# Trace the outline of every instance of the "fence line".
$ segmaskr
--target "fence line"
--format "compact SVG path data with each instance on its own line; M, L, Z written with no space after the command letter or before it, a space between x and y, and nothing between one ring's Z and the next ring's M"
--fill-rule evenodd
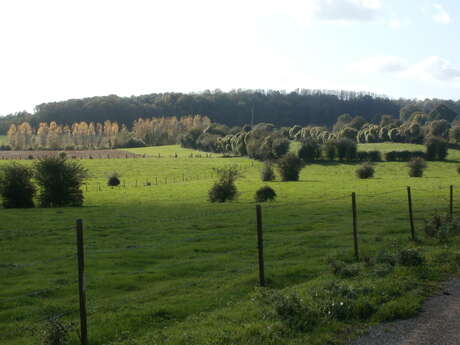
M401 204L405 204L404 188L379 193L367 194L349 194L332 197L326 197L321 200L286 204L269 204L263 208L264 218L262 216L262 208L257 206L257 217L251 217L250 222L241 222L239 227L257 230L256 232L251 231L243 232L244 239L249 236L256 238L258 257L259 284L264 287L267 282L266 277L270 276L270 272L265 272L266 267L271 268L272 264L265 265L263 232L269 234L276 230L296 226L310 226L326 220L333 222L334 218L339 218L341 222L341 227L349 227L349 232L343 233L350 238L349 247L354 248L355 258L360 259L360 246L366 243L360 240L359 233L366 233L361 229L370 225L388 225L387 220L376 219L372 221L366 219L370 212L369 204L359 202L368 198L375 202L380 197L401 193L401 198L385 198L384 203ZM151 245L103 248L95 248L89 245L84 247L82 239L78 238L78 247L80 254L78 263L79 279L67 282L58 286L33 291L23 294L0 299L0 303L10 302L21 298L38 296L53 291L64 289L79 282L80 304L80 309L67 310L42 320L57 319L80 311L81 323L81 340L83 345L87 345L86 336L86 318L107 309L107 305L90 304L87 313L86 308L86 281L92 287L94 282L102 281L109 282L117 274L125 276L159 273L154 271L136 270L117 272L109 272L102 276L86 278L84 270L84 256L90 260L92 255L100 255L138 250L162 248L163 243L159 242ZM349 203L343 204L343 212L323 216L316 214L310 214L290 222L276 222L276 217L272 220L270 212L274 210L285 209L291 210L295 205L311 207L349 199ZM168 240L168 246L193 241L200 241L221 236L232 237L232 232L218 230L204 233L194 233L192 238L188 236L177 240ZM39 261L23 264L4 264L0 268L25 268L64 260L77 256L73 253ZM224 211L209 210L197 216L181 218L180 220L200 219L199 217L245 214L251 211L246 207ZM437 200L445 203L445 210L453 210L453 187L439 187L436 191L450 189L449 197L436 195ZM408 208L415 214L429 213L437 209L444 209L442 206L426 208L418 208L420 198L415 198L417 202ZM155 295L135 296L131 301L147 301ZM188 284L196 284L196 279L192 277L191 282L181 284L174 289L181 290ZM83 227L81 222L77 224L77 233L83 236ZM412 188L414 192L423 191L432 193L434 191L418 188ZM255 265L251 262L244 271L251 272ZM175 220L175 217L166 217L153 223L168 220ZM342 219L348 215L350 222L347 226ZM412 238L415 239L414 229L410 229L408 221L406 226L413 234ZM215 277L210 277L199 282L204 282L216 279ZM418 221L424 219L411 216L412 221ZM400 215L406 214L406 210L402 209ZM109 297L107 298L118 300L114 303L120 303L119 299ZM108 308L116 309L112 304ZM267 243L272 243L269 237ZM85 249L86 255L82 256ZM368 212L359 213L363 210Z

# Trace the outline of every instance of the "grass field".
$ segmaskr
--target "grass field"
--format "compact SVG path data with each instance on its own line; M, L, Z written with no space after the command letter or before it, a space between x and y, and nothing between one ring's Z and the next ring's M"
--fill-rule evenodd
M313 333L277 334L277 325L261 319L252 298L257 281L257 263L254 191L264 185L259 178L260 163L243 158L208 157L204 154L174 146L129 149L135 153L150 155L157 158L86 160L81 161L91 174L85 194L85 206L81 208L14 210L1 209L0 240L0 343L6 345L36 345L36 336L31 330L53 315L62 315L63 320L78 321L74 225L77 218L83 219L85 226L90 345L115 344L259 344L280 344L275 339L282 337L284 344L331 344L354 323L333 322L326 328L319 327ZM371 256L378 250L396 244L409 245L406 186L412 186L417 227L421 227L423 216L448 210L448 185L460 185L460 176L456 171L459 151L451 151L447 162L430 162L424 177L419 179L409 178L405 163L377 163L375 179L361 181L355 177L356 164L329 163L309 165L302 172L300 182L270 182L278 195L278 200L263 206L263 220L265 235L266 275L270 286L277 289L308 291L333 278L325 259L338 254L351 257L353 247L350 192L357 192L360 241L363 256ZM241 196L233 203L212 204L207 201L207 192L213 182L213 168L226 166L237 163L244 171L244 177L236 183ZM396 298L407 311L416 311L427 288L419 284L411 285L410 274L402 268L381 280L382 286L395 283L402 292ZM455 252L455 245L446 249L425 241L426 255L430 258L448 251ZM122 186L113 189L105 186L107 176L115 171L121 174ZM359 285L378 285L380 280L357 278L350 280ZM388 144L362 145L360 149L392 149ZM78 344L78 338L72 332L72 345ZM374 320L383 320L382 310Z

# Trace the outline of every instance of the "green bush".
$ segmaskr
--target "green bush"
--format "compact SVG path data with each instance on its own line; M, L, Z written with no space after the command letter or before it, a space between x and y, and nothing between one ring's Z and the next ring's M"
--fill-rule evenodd
M255 201L258 202L262 202L271 201L275 199L277 195L276 194L276 193L272 188L268 186L264 186L257 190L255 194Z
M337 153L337 151L335 143L331 141L330 141L325 144L324 144L322 148L325 156L329 161L333 161L336 157Z
M265 289L258 289L258 290L254 299L262 310L262 318L274 321L280 321L290 329L297 331L310 331L316 324L317 326L320 316L317 310L301 300L295 293L283 294L275 290Z
M428 237L435 238L444 243L449 242L450 238L460 233L460 220L456 218L452 218L447 215L443 216L436 214L432 218L427 221L425 219L425 224L424 229L425 233Z
M88 174L87 170L76 161L70 161L65 158L59 157L49 157L38 160L34 165L34 176L40 189L39 198L41 207L82 206L84 198L81 187Z
M70 345L70 332L74 327L73 325L61 322L55 319L50 319L44 326L44 327L37 332L37 337L40 345Z
M0 178L0 191L3 201L3 206L6 208L33 208L34 206L33 198L35 194L36 190L31 181L33 174L32 169L13 163L3 167L2 166Z
M287 153L277 161L278 168L282 181L298 181L300 172L304 166L304 164L301 159L292 153Z
M320 150L320 145L316 142L312 140L305 140L301 145L301 146L298 151L298 157L304 161L306 163L308 163L313 162L319 159L321 151Z
M419 266L424 264L426 260L424 256L419 250L415 249L404 249L399 252L399 263L403 266Z
M441 137L436 137L432 136L427 138L425 142L426 150L426 156L427 160L433 161L436 160L443 160L447 157L448 151L448 144L446 140Z
M361 179L368 179L373 177L375 171L373 166L369 163L365 163L359 167L356 171L356 176Z
M120 177L118 173L117 172L113 172L109 177L107 181L107 185L111 187L115 187L120 185L121 182L119 178Z
M264 181L274 181L276 177L275 174L273 167L273 164L270 162L265 162L262 168L261 173L261 180Z
M422 177L424 171L427 167L427 165L424 159L422 158L414 158L408 163L409 171L409 176L412 177Z
M337 151L337 155L340 161L341 160L352 161L357 159L357 146L356 142L349 139L343 138L341 138L337 140L336 139L335 143Z
M223 202L230 201L234 200L237 196L238 191L236 187L235 182L237 178L241 177L241 173L237 166L232 166L225 168L218 168L214 170L218 176L218 179L211 188L208 193L208 197L210 202Z

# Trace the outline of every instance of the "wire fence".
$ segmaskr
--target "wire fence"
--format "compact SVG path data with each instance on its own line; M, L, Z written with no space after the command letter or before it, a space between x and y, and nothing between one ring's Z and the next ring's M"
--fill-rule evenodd
M340 235L345 239L349 238L348 246L353 249L352 226L355 222L350 193L340 195L328 196L303 202L285 204L279 203L266 204L262 209L264 218L259 219L247 205L236 208L229 204L230 209L217 210L211 209L185 217L167 217L156 219L152 225L173 221L180 229L182 223L197 220L213 223L221 217L232 217L232 223L245 231L236 231L237 236L225 229L217 228L204 231L178 230L167 239L168 248L180 248L192 242L208 244L212 247L212 241L224 239L232 243L236 254L248 248L253 248L238 264L230 263L228 268L235 271L235 280L240 276L255 276L258 271L260 275L261 244L255 241L256 230L265 233L266 250L283 247L292 240L288 234L299 232L299 227L305 231L311 231L316 227L349 228ZM134 244L122 246L104 247L104 242L82 246L84 252L74 251L61 255L30 262L4 263L0 264L0 272L8 279L8 273L17 270L39 270L44 273L49 265L56 265L70 274L71 278L63 279L58 283L51 281L42 288L25 291L15 295L0 295L0 309L8 310L31 299L52 298L54 293L59 292L75 297L75 304L61 306L60 310L50 312L44 317L24 317L26 323L35 324L48 320L58 319L80 314L80 317L93 317L99 313L115 312L123 305L135 303L146 303L159 297L157 291L134 296L128 295L107 296L94 299L90 293L96 289L103 289L113 283L121 276L125 279L131 277L150 276L155 277L158 273L157 269L144 267L130 269L120 268L116 265L98 272L97 265L88 272L82 273L82 267L70 261L83 256L92 268L92 262L110 262L110 255L118 255L126 261L130 259L129 253L135 252L137 256L150 255L159 250L165 250L164 243L153 235L150 243ZM412 215L407 210L408 197L406 188L397 188L379 193L370 192L357 194L358 204L356 236L360 233L365 234L367 229L384 228L396 223L407 229L407 238L410 234L409 218L420 223L430 214L441 211L452 214L455 208L453 194L454 186L437 186L433 189L413 187L414 210ZM215 274L209 274L204 278L196 276L174 287L168 287L170 292L186 293L187 287L199 284L206 284L220 278ZM82 298L76 292L83 287L87 289L90 296L87 311L78 306L77 298ZM396 219L375 216L378 212L382 213L387 207L392 207L399 212L391 215ZM269 256L268 269L276 268L280 263ZM306 209L309 213L301 213L294 217L285 217L286 213L292 214ZM430 199L421 198L416 194L419 192L430 193ZM321 235L331 239L338 233L332 230L330 235ZM254 244L239 248L242 242ZM362 240L356 237L359 246L363 245ZM280 232L285 237L272 237ZM180 265L188 265L185 258ZM266 285L260 279L257 284ZM79 276L76 280L77 265ZM306 259L298 256L299 261ZM270 270L265 274L270 277ZM297 260L295 256L289 260Z

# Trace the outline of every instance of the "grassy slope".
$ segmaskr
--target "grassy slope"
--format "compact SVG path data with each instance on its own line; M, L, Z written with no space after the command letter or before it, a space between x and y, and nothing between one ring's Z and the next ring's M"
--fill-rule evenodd
M259 179L259 164L244 158L187 158L191 151L173 147L136 149L132 151L154 155L161 154L163 158L81 161L91 172L85 207L78 209L1 210L0 241L0 343L7 345L34 344L33 336L21 328L33 325L50 315L71 312L66 318L77 321L76 269L73 257L61 257L75 252L73 227L76 218L84 218L86 233L90 344L97 345L120 339L140 339L140 343L151 344L160 331L174 338L190 333L190 340L169 341L191 345L193 336L203 339L221 326L231 333L247 329L242 324L252 325L257 332L267 325L258 323L255 308L248 299L257 282L253 193L262 184ZM353 191L358 193L359 223L363 255L369 255L395 241L407 243L408 229L405 186L412 185L417 224L421 226L421 216L435 209L447 210L447 186L460 181L455 162L430 163L423 179L408 179L405 163L380 163L376 165L376 178L367 181L354 178L354 164L317 164L309 166L302 172L300 183L269 183L279 194L278 201L264 207L267 276L272 287L282 288L313 284L329 276L325 258L340 252L351 253L352 244L349 194ZM207 191L212 183L212 168L236 163L245 169L245 177L237 183L241 194L240 199L234 203L213 205L206 202ZM121 172L126 188L98 190L96 183L105 184L106 176L113 171ZM169 183L143 187L142 182L154 180L157 175L162 182L167 175ZM316 338L328 337L333 327L328 328ZM32 296L16 297L31 292L38 292ZM194 179L182 182L182 175ZM168 158L177 152L180 158ZM177 183L170 183L175 176Z

